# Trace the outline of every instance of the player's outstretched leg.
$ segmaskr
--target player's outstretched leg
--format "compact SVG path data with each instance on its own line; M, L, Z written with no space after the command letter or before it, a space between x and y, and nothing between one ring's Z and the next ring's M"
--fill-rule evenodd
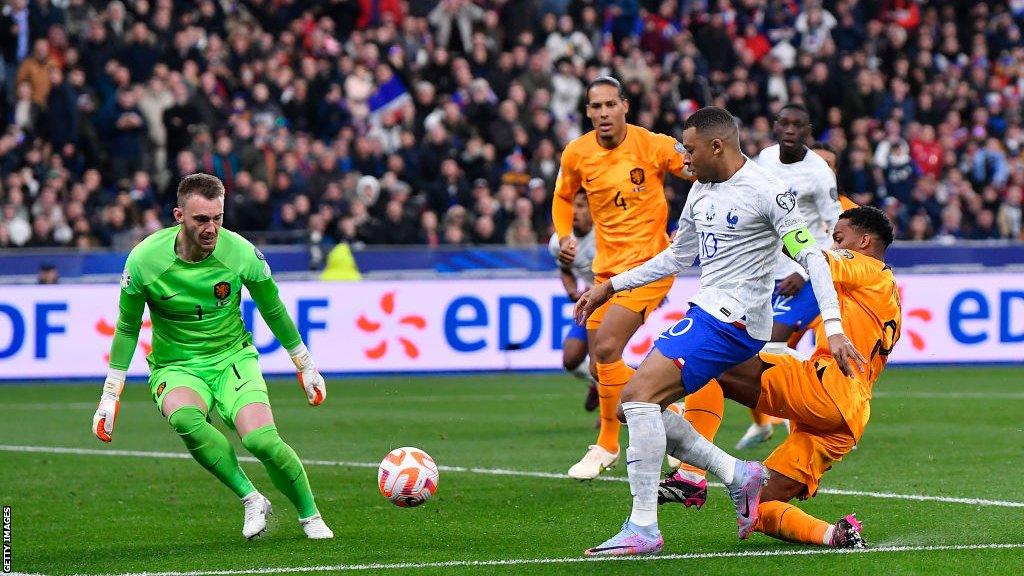
M654 554L660 551L664 543L657 522L657 485L660 474L662 457L665 452L665 437L664 426L660 415L661 409L658 404L646 402L623 402L622 407L629 431L629 444L627 450L627 468L633 499L633 506L631 514L619 533L600 545L585 551L586 556Z
M837 548L866 548L866 543L861 534L862 525L852 514L842 518L833 525L812 516L791 504L774 500L759 503L759 519L753 530L784 541Z
M723 480L737 511L738 534L741 539L747 539L757 519L761 492L769 477L768 471L761 463L738 460L725 452L699 434L687 420L670 411L663 411L662 415L667 439L667 451L682 461L709 471Z
M721 424L724 411L724 396L721 386L713 379L695 392L686 396L681 414L703 437L713 442ZM680 502L687 506L695 506L699 509L706 500L706 471L681 461L668 454L669 465L679 469L664 480L659 491L659 504L671 501ZM669 405L670 410L676 405Z
M243 446L262 462L276 488L288 497L297 510L304 530L310 538L329 538L334 536L320 518L304 467L293 449L281 439L275 425L271 424L250 431L241 439ZM310 534L310 528L316 528L315 536Z

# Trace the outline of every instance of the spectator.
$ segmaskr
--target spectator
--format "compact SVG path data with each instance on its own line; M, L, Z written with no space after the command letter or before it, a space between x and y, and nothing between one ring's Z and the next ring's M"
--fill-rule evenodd
M1013 186L1008 189L1004 203L1000 206L997 218L1000 237L1015 240L1019 240L1024 239L1022 235L1022 188L1019 186Z
M42 115L42 107L33 100L31 84L28 81L18 82L17 99L14 105L13 116L13 124L24 131L29 133L33 133L39 128L40 118Z
M122 89L117 92L116 99L100 112L98 123L110 146L111 154L111 172L114 180L128 177L134 172L142 167L144 147L143 140L146 133L146 124L141 112L137 106L137 95L134 89Z
M50 68L59 66L51 57L49 43L45 38L40 38L34 41L31 57L24 60L17 71L16 81L18 85L27 82L30 88L32 101L40 107L45 107L51 86L50 73Z
M55 265L51 263L41 263L37 276L37 284L44 285L48 285L57 284L59 281L59 272Z
M65 81L63 72L57 67L53 67L49 70L51 89L47 98L45 117L49 141L58 149L63 148L65 144L76 144L78 140L78 98L70 83Z
M430 24L434 26L436 33L437 46L456 52L468 52L472 44L472 27L484 17L484 10L468 0L441 0L431 12L428 17Z

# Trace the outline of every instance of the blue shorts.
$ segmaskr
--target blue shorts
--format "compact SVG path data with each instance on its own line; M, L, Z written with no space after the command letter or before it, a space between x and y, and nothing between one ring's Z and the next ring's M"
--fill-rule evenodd
M585 343L588 342L588 333L586 327L578 325L574 322L572 322L566 335L564 340L576 339Z
M686 393L690 394L700 389L711 379L718 377L725 371L757 355L766 342L750 337L745 328L720 321L696 305L690 307L684 318L669 328L656 339L654 345L664 356L673 360L682 367L681 381Z
M798 330L807 326L821 314L810 282L808 280L795 296L782 296L776 293L772 295L773 322L790 326ZM775 282L777 291L779 282Z

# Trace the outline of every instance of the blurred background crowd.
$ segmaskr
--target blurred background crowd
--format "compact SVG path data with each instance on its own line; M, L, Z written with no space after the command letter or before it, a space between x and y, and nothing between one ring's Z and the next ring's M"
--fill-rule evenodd
M226 226L266 243L467 245L545 243L551 232L550 201L563 145L590 128L584 112L584 85L600 74L621 78L632 102L629 121L679 138L684 117L705 105L724 106L742 121L742 145L750 157L771 143L771 117L785 102L803 102L811 112L815 138L829 143L839 153L838 188L858 203L878 205L892 217L903 240L1021 239L1024 160L1021 103L1024 86L1024 0L985 2L890 0L224 0L6 0L0 23L0 248L65 246L127 248L171 221L177 182L198 170L223 178L228 191ZM690 184L679 180L667 190L676 218Z

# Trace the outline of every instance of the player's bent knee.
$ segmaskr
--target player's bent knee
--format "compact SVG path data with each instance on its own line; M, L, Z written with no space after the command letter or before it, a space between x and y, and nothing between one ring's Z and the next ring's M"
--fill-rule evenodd
M179 436L185 437L196 432L206 423L206 416L198 407L192 406L181 406L172 412L168 418L169 423Z
M160 404L161 412L165 417L169 418L171 414L183 407L193 407L198 409L205 414L208 410L206 403L194 390L184 386L181 386L168 391Z
M597 363L611 363L615 362L621 358L623 348L623 344L614 338L597 338L592 347L591 353Z
M275 425L271 424L254 430L244 435L241 439L243 446L260 461L274 460L281 448L285 445L279 434Z

